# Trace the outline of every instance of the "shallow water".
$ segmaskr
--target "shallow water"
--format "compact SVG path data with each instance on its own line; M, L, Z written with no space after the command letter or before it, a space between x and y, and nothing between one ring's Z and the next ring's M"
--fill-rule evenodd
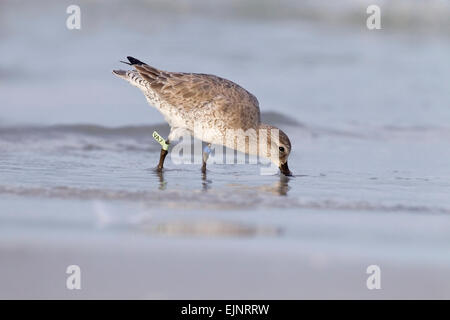
M126 8L116 3L105 8L99 3L87 4L82 31L75 33L63 28L65 6L52 2L45 9L6 1L0 47L1 52L10 52L0 67L0 262L2 268L0 297L17 297L258 298L335 298L450 297L450 189L448 163L450 156L449 67L450 42L445 28L434 28L422 20L423 28L411 30L388 19L383 32L369 32L359 25L358 6L345 6L331 25L326 14L307 19L282 11L260 11L223 4L226 14L203 6L208 15L191 12L190 7L146 4L127 7L128 13L153 17L147 20L120 17L112 24L110 15ZM168 70L214 73L239 83L258 97L265 122L278 126L289 135L294 148L288 164L296 176L260 175L261 165L209 165L207 175L202 175L198 164L177 165L168 158L163 174L154 172L159 156L159 146L150 135L155 130L166 136L169 130L156 110L148 106L140 93L110 73L127 54ZM75 297L58 285L66 264L77 263L87 268L89 286ZM366 266L379 263L386 277L381 294L365 289ZM13 9L22 10L24 21L20 25L10 18ZM46 274L30 290L27 280L38 272ZM113 288L106 278L119 274L122 280Z

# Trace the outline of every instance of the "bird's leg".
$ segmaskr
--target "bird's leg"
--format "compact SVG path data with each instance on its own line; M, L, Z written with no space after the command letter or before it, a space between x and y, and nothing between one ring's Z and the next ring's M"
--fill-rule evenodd
M166 157L168 153L168 147L170 143L169 139L168 141L167 139L165 142L167 146L167 147L164 147L164 146L161 148L160 157L159 163L157 167L157 171L160 172L162 171L164 162Z
M211 148L210 150L211 144L209 143L203 150L203 158L202 156L203 161L202 166L202 170L201 168L202 173L206 173L206 163L208 159L210 152L211 154Z

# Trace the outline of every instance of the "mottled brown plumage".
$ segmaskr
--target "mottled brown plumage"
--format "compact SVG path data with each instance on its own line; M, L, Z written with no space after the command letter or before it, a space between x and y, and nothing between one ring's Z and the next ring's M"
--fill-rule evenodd
M225 120L224 127L237 129L241 128L245 130L249 128L255 128L260 122L260 114L258 101L252 94L236 84L228 80L213 75L203 74L189 73L167 72L156 69L147 65L136 65L135 68L144 79L148 81L150 88L163 100L169 104L177 107L186 119L196 119L199 117L204 118L202 112L206 110L208 118L212 116L216 122Z
M154 105L163 115L171 128L171 132L169 136L170 141L175 140L187 131L197 138L212 144L221 144L248 153L248 149L239 145L236 141L230 142L225 139L227 130L235 130L239 129L250 132L255 132L257 138L260 129L275 129L277 128L260 123L260 111L258 101L254 95L232 81L213 75L206 74L171 72L163 71L148 65L132 57L127 58L135 69L130 71L114 70L115 74L141 89L150 104ZM270 159L281 167L284 163L287 169L287 158L291 149L291 144L288 137L280 129L278 141L271 141L284 150L276 159Z

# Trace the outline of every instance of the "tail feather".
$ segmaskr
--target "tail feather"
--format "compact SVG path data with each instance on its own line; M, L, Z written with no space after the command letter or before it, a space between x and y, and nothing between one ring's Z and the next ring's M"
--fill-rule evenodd
M122 76L120 77L126 76L126 71L122 70L113 70L113 73L118 76Z
M127 58L129 61L131 65L145 65L147 64L133 57L129 56L127 56Z
M129 61L131 66L133 66L141 75L143 77L148 81L151 82L153 81L162 75L160 70L149 65L133 57L129 56L126 57Z
M127 81L131 84L141 89L142 90L146 90L148 82L146 79L145 79L136 71L128 70L130 71L118 70L113 70L113 74Z
M121 61L123 63L133 66L136 70L130 70L126 71L122 70L113 70L113 74L117 75L117 76L126 80L133 85L143 90L147 90L149 86L162 86L159 80L166 80L167 74L131 56L126 56L129 62Z

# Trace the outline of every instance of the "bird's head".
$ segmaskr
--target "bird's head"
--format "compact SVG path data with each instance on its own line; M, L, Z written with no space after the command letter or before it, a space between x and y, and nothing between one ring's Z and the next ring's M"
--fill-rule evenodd
M271 159L272 161L276 160L275 164L277 164L283 174L287 176L291 176L292 174L288 166L288 158L290 154L291 150L291 145L290 141L288 137L283 131L279 130L279 137L278 141L274 141L276 150L278 150L278 157L275 158L277 159Z
M282 173L287 176L291 176L292 174L288 166L288 160L291 150L291 143L287 135L281 130L275 127L266 125L262 125L263 128L270 130L270 134L268 134L269 140L270 150L267 155L271 162L278 166L281 172Z

